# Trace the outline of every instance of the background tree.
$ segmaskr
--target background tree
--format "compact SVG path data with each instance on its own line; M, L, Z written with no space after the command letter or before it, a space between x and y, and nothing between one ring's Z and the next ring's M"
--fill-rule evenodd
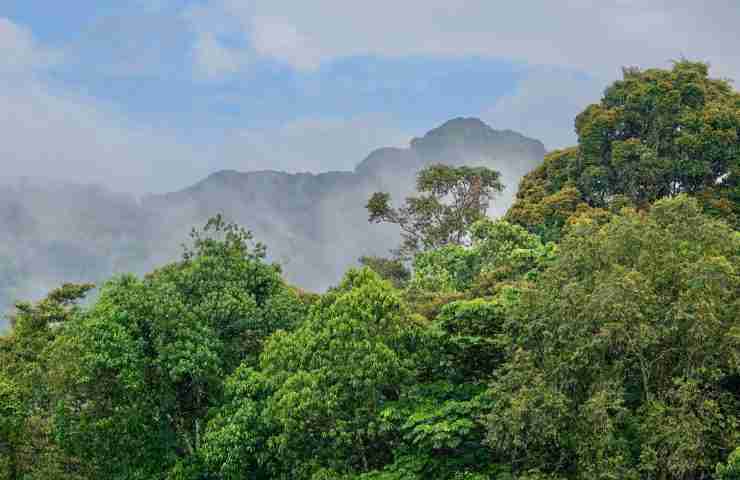
M426 250L450 244L465 244L469 236L469 229L472 224L484 217L493 196L503 190L499 172L484 167L450 166L439 164L422 169L417 175L417 189L420 195L415 197L408 197L401 208L392 208L390 194L379 192L373 194L368 203L369 221L377 223L385 222L399 225L403 240L398 252L403 256L408 256L421 250Z
M579 147L550 153L543 165L524 177L507 218L540 233L560 229L579 204L608 209L626 202L642 208L661 198L685 192L699 198L708 212L721 216L737 226L740 219L740 96L728 81L709 78L707 64L683 60L674 63L672 70L625 68L622 79L608 87L600 103L588 106L575 120Z
M411 276L411 273L400 259L393 259L374 256L364 256L359 259L360 264L368 267L375 272L382 278L391 282L397 288L402 288L408 281Z

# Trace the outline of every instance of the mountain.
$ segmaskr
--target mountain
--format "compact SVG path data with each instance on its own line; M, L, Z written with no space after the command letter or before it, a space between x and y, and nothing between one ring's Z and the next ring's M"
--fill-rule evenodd
M99 281L113 274L123 272L143 273L155 265L176 259L190 229L203 224L212 215L220 213L252 230L257 239L267 244L269 257L283 264L288 280L308 289L321 290L335 283L343 272L362 255L385 255L401 241L395 226L368 224L364 204L374 191L388 191L398 202L413 191L416 172L422 167L435 163L481 165L499 170L507 190L493 202L490 214L502 214L510 204L520 177L542 162L545 150L542 143L512 131L494 129L475 118L455 118L411 141L407 148L381 148L372 152L350 172L303 173L219 171L192 186L176 192L148 196L139 201L130 196L114 194L96 186L24 184L0 187L0 309L16 298L36 298L63 281Z

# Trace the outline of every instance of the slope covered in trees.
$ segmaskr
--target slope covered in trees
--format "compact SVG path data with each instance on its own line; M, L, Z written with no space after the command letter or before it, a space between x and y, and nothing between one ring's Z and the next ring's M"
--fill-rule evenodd
M244 479L378 480L739 479L740 475L740 238L737 221L737 176L740 171L740 101L728 84L707 78L706 66L682 61L671 70L625 71L625 79L608 88L601 104L588 107L578 120L580 143L575 149L555 153L523 180L517 202L503 219L485 218L483 202L455 201L481 197L465 186L485 184L495 192L497 176L485 169L426 167L419 174L443 228L417 228L416 243L399 258L368 258L325 294L310 294L288 285L249 232L217 216L193 234L181 259L140 278L128 275L110 279L92 305L78 305L92 285L64 285L40 302L19 305L10 334L0 339L0 479L100 479L225 480ZM428 208L393 211L383 202L370 202L369 212L425 218ZM438 195L456 179L460 196Z

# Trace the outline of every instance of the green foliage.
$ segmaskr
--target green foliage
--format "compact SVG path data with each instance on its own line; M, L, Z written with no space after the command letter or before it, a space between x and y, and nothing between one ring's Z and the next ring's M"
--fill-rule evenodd
M272 393L263 374L243 364L225 381L225 399L224 404L209 422L204 436L201 455L209 469L216 476L225 480L236 479L256 479L269 477L271 471L280 471L272 454L269 440L277 432L266 410L268 401Z
M247 231L217 216L193 233L182 259L139 278L127 274L108 281L87 307L78 305L94 286L66 284L35 304L20 303L11 319L12 330L0 339L0 479L319 480L440 480L740 479L740 233L736 230L737 96L726 83L708 79L704 65L679 61L671 71L631 69L577 119L580 147L551 153L542 166L523 179L518 198L504 221L482 218L490 196L500 189L497 172L463 167L433 167L419 173L419 196L396 211L385 194L376 194L368 205L373 219L402 225L408 259L362 258L365 268L349 270L339 285L320 295L285 285L279 267L265 263L266 249Z
M48 478L71 479L77 478L78 460L63 455L52 434L53 424L51 416L54 404L51 392L53 379L49 374L52 365L47 354L48 348L57 338L62 327L73 321L80 309L76 304L92 289L93 285L65 284L52 292L37 304L19 303L11 319L12 331L7 337L0 337L0 377L3 383L3 403L6 408L7 420L4 443L4 467L10 478ZM19 404L23 408L20 416L18 410Z
M447 245L440 248L421 253L415 256L413 266L413 276L409 284L409 290L440 292L460 292L469 288L480 269L480 259L476 252L460 245Z
M461 292L473 290L476 295L493 295L502 285L525 281L531 281L555 258L557 250L555 245L551 243L546 245L535 235L528 232L520 226L511 224L505 221L485 219L477 222L471 226L472 245L468 247L457 245L449 245L415 255L413 266L414 272L408 287L410 291L445 292Z
M222 404L224 378L243 363L255 365L265 338L279 328L292 328L301 321L307 310L294 293L282 283L277 267L263 263L264 252L261 246L249 247L250 234L215 217L203 231L194 231L192 247L187 248L182 262L169 265L140 280L133 277L123 277L105 284L95 305L62 331L51 352L57 406L54 413L58 441L70 455L81 459L93 475L108 478L151 478L172 467L181 477L199 456L203 433L210 410Z
M496 369L505 357L502 347L505 321L512 302L504 294L492 300L478 299L452 302L443 307L437 319L437 325L445 334L444 348L449 357L454 374L454 380L461 383L481 381L488 378Z
M391 282L397 288L403 288L410 278L411 274L402 261L398 259L393 259L369 256L364 256L359 259L360 264L368 267L374 271L382 278Z
M578 224L560 246L559 258L533 288L526 290L519 305L518 321L510 334L514 354L493 383L491 393L499 407L490 416L489 440L503 452L516 452L522 468L539 468L546 472L575 467L580 473L601 471L620 478L634 477L637 469L654 478L690 478L707 474L719 460L718 454L738 441L738 397L731 386L736 382L737 370L733 360L737 345L733 339L740 316L740 277L735 266L740 264L740 237L724 224L703 215L697 201L681 196L656 203L648 215L627 211L604 226L590 223Z
M623 80L616 82L607 89L600 104L590 106L576 118L582 164L580 168L588 175L578 181L580 189L591 203L603 205L611 194L625 194L639 205L681 192L693 193L705 188L711 188L719 178L738 166L740 159L738 95L726 81L709 79L707 65L680 60L670 71L655 69L647 70L625 69Z
M339 471L358 470L365 471L386 461L392 433L387 431L382 422L382 413L388 404L398 399L401 387L411 379L410 356L402 337L405 314L400 298L390 285L366 268L349 272L340 286L326 299L314 307L307 321L293 333L279 332L270 339L259 362L269 387L275 391L268 403L268 410L281 431L273 440L283 456L295 458L296 474L306 468L324 467Z
M485 216L492 197L503 190L499 173L484 167L450 166L439 164L422 169L417 175L417 189L421 196L407 198L403 207L397 209L392 207L389 193L376 192L368 201L369 221L377 223L384 222L398 224L402 232L403 242L398 252L403 256L412 255L417 252L452 244L462 245L467 241L471 225Z
M740 479L740 447L738 447L730 454L725 464L718 464L716 468L716 480L736 480Z
M661 198L687 192L700 199L706 211L738 225L740 190L740 96L727 81L709 78L707 65L683 60L675 63L671 70L651 69L643 71L635 68L625 69L623 79L608 87L600 103L589 106L576 119L579 147L550 153L542 166L523 178L514 204L507 218L549 238L559 238L561 229L580 204L601 208L609 208L625 200L641 209Z
M14 479L18 474L18 445L22 431L23 422L27 411L23 402L21 391L12 381L0 374L0 479Z

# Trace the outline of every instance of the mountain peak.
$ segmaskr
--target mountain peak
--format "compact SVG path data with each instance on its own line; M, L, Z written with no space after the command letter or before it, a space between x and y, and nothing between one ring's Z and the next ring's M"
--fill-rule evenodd
M440 126L430 132L431 133L438 131L477 131L475 130L484 131L489 131L493 130L490 126L478 118L474 117L457 117L447 121Z

